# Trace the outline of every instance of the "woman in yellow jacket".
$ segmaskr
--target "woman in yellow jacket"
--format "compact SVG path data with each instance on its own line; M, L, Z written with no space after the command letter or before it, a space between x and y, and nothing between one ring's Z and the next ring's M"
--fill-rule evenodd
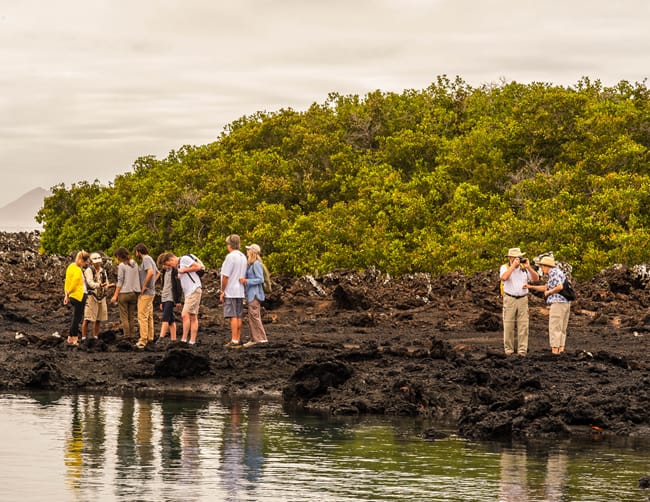
M87 266L89 259L89 253L82 250L77 253L75 262L70 264L66 270L64 290L65 295L63 302L64 305L72 304L73 314L68 338L67 342L72 345L78 345L78 339L79 327L83 319L84 308L87 296L87 292L83 275L83 267Z

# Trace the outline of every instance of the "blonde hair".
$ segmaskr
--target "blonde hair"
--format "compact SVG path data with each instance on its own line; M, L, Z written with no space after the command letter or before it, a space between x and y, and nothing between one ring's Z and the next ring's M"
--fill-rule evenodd
M248 249L247 250L247 262L249 265L255 262L256 261L258 261L262 263L262 260L260 254L254 249L250 248Z
M90 255L87 251L83 250L81 250L76 254L75 263L77 266L81 267L86 263L87 263L90 257Z

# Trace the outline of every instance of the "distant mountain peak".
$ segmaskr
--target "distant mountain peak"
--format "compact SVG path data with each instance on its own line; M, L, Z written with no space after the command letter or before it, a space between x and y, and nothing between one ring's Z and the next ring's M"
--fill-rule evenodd
M0 208L0 230L11 232L18 231L41 229L41 225L35 221L35 217L39 210L43 207L44 199L52 194L51 192L41 187L36 187L11 202Z

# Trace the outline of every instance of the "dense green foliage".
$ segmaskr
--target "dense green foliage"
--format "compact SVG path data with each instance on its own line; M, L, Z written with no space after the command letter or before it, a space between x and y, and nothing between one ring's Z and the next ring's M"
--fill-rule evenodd
M149 156L138 159L129 173L120 175L107 187L96 182L54 187L38 217L43 224L42 246L45 252L68 253L80 248L111 250L122 245L131 249L139 241L147 243L154 255L165 250L197 253L211 266L218 266L226 252L224 240L229 233L239 233L244 243L259 243L270 267L275 273L299 274L343 268L362 269L372 265L388 273L495 270L508 247L521 246L530 256L552 250L558 259L572 263L576 275L585 277L613 263L649 262L650 203L650 95L645 84L622 82L610 88L585 78L568 88L541 83L527 84L510 83L472 88L461 80L441 77L427 89L392 93L374 92L363 97L331 94L323 104L314 104L302 113L287 108L273 113L260 112L232 122L215 142L202 146L184 146L161 161Z

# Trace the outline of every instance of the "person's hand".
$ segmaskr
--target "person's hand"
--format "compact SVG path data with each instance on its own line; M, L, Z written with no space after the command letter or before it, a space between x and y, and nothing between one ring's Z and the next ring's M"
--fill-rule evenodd
M114 304L117 302L117 297L115 296L113 296L110 301L113 305Z
M64 297L63 301L63 305L67 305L69 302L69 298L67 294Z
M221 292L220 295L219 299L220 303L223 303L224 301L225 296L224 292Z
M243 277L239 279L240 283L242 284L246 284L247 280L247 279Z

